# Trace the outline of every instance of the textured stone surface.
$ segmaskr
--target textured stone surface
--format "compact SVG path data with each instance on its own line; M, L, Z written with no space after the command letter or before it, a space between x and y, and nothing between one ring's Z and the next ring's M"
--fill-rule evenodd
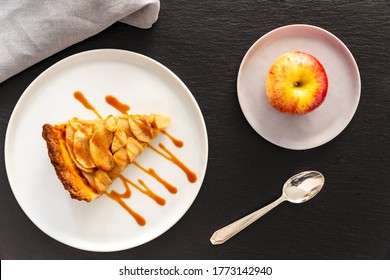
M99 34L50 57L0 84L0 147L3 155L6 127L14 106L25 89L42 71L63 58L81 51L99 48L119 48L142 53L164 64L180 77L196 98L204 115L209 136L209 159L207 173L201 191L191 208L177 224L157 239L136 248L120 252L104 254L86 252L68 247L50 238L34 226L18 205L9 186L2 157L0 164L0 259L241 259L390 259L390 203L389 172L390 130L389 121L390 93L389 65L390 1L248 1L162 1L159 19L151 30L142 30L118 23ZM236 85L237 73L244 54L257 39L274 28L295 23L311 24L325 28L340 38L348 47L354 56L360 69L362 87L359 107L351 123L338 137L321 147L304 151L292 151L277 147L260 137L248 124L241 111L237 98ZM277 198L286 179L295 173L306 169L317 169L326 176L326 186L316 198L309 202L297 205L284 203L224 245L214 248L208 240L215 230Z

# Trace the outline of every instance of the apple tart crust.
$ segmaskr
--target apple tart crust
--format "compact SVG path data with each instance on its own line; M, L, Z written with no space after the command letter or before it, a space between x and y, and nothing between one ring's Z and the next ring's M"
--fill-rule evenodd
M166 129L170 124L169 118L158 114L142 115L130 115L124 114L117 116L109 115L106 119L90 120L81 120L74 118L63 124L54 125L48 124L43 125L42 136L46 142L49 157L58 177L72 198L89 202L101 196L109 187L115 179L121 175L122 171L140 155L147 145L151 141L162 131Z

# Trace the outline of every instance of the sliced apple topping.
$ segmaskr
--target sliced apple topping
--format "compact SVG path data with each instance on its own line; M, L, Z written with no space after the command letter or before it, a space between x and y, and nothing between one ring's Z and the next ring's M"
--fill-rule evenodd
M134 136L131 132L128 119L129 119L128 115L122 115L117 118L117 122L118 128L120 128L126 133L127 137Z
M95 174L95 188L98 193L103 193L105 192L107 188L112 182L111 178L109 177L107 173L99 169L98 169Z
M118 177L121 173L127 166L129 163L127 150L125 148L121 148L114 154L113 158L115 163L115 165L108 173L109 176L113 178Z
M88 168L86 168L81 164L80 164L76 158L73 147L74 143L74 135L76 131L75 132L74 126L70 125L70 122L69 122L65 130L65 140L66 146L68 150L70 156L73 161L76 165L76 166L82 170L87 172L91 172L92 170Z
M114 166L114 161L110 149L113 137L113 133L108 130L104 127L97 130L95 132L90 140L89 149L92 159L96 166L101 169L105 171L111 170Z
M125 130L120 127L115 131L113 141L111 147L111 151L115 154L118 150L126 145L128 141L128 137L125 132Z
M117 129L117 124L115 118L111 115L107 117L105 121L105 127L111 132L115 132Z
M92 160L90 156L89 149L89 140L87 136L83 131L79 130L74 133L73 146L73 151L75 155L77 161L85 168L93 168L96 166Z
M146 129L148 124L147 121L148 119L140 117L136 118L129 118L129 123L131 131L138 140L144 142L150 142L152 138L152 137L151 133L149 129Z
M130 163L146 148L148 143L161 131L170 125L169 118L164 116L152 114L150 115L125 115L115 116L110 115L105 119L86 121L75 118L69 121L65 126L65 144L72 160L79 169L86 182L99 194L102 194Z
M128 154L129 162L132 163L135 158L145 149L146 145L142 145L135 139L129 136L128 141L126 148Z
M83 171L82 172L83 176L86 178L90 186L95 189L96 184L95 183L95 175L96 171L93 170L89 172Z
M170 124L170 118L162 115L152 115L150 116L154 118L153 119L152 123L157 129L162 130L166 129Z
M68 122L68 128L69 126L75 131L79 130L82 126L83 124L79 122L77 118L74 118Z

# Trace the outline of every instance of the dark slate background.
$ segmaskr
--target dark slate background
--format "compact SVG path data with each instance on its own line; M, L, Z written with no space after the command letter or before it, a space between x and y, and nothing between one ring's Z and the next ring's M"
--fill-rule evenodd
M0 148L2 156L0 162L0 259L390 259L390 186L389 165L390 51L390 1L359 1L256 1L252 0L222 1L162 1L159 19L150 30L142 30L120 23L115 24L99 34L60 52L0 84ZM8 182L4 161L4 141L7 125L13 109L24 90L38 75L50 66L68 56L79 52L99 48L117 48L138 52L159 61L177 74L193 93L204 115L209 136L209 159L206 176L201 191L191 208L175 226L155 240L133 249L110 253L97 253L78 250L57 242L38 229L27 217L16 202ZM360 70L362 86L360 104L352 122L338 137L323 146L305 151L292 151L278 147L261 138L249 125L241 112L237 98L236 85L237 73L244 54L257 39L274 28L295 23L312 24L328 30L341 39L354 55ZM283 203L223 246L213 247L208 240L213 231L242 216L271 202L279 196L284 181L294 173L309 169L320 170L326 177L326 186L316 198L304 204Z

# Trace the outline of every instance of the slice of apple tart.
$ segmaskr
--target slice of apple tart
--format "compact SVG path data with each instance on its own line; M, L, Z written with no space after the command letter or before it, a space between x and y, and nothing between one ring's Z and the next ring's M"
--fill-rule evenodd
M139 156L149 143L162 131L169 126L170 122L168 117L156 114L144 115L130 115L125 114L117 116L109 115L106 119L88 120L81 120L74 118L63 124L53 125L47 124L43 125L42 136L47 144L49 157L58 177L72 198L89 202L99 197L107 190L114 180L120 176L123 170Z

